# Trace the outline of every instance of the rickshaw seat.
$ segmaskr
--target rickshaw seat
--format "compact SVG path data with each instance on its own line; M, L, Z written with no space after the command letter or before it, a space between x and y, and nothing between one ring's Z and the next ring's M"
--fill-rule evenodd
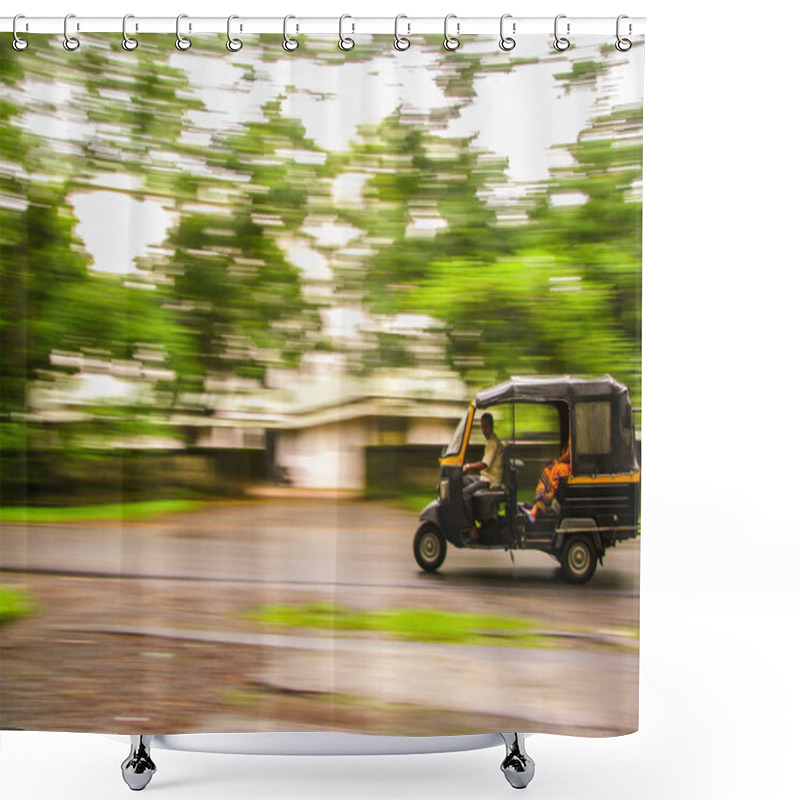
M506 490L502 487L492 489L483 489L476 491L473 495L474 506L476 519L483 522L497 518L500 503L506 503L508 499Z
M497 517L498 510L500 503L508 503L508 495L505 487L509 484L509 471L510 467L509 456L509 450L505 448L503 454L503 485L497 487L477 490L473 495L473 499L475 502L476 518L482 521L486 521Z
M487 501L506 502L508 496L505 488L501 486L491 489L482 489L474 493L473 497L478 500Z

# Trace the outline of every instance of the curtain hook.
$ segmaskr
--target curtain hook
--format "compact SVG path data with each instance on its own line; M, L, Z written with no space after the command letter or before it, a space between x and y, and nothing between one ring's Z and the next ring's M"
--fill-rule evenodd
M239 19L239 17L235 15L228 16L227 27L227 40L226 47L231 52L237 52L241 50L244 45L240 39L231 37L231 22L235 19Z
M288 35L288 21L297 19L293 15L288 15L284 17L283 32L284 37L283 48L288 52L292 52L298 49L299 45L299 41L297 39L293 38ZM299 30L299 26L297 26L297 30Z
M27 40L18 36L17 31L17 21L20 19L25 19L24 15L18 14L13 19L12 29L13 35L13 40L12 45L15 50L22 51L26 49L29 44ZM27 23L26 28L27 30Z
M395 49L402 52L408 50L411 43L409 38L399 36L399 21L402 19L408 19L406 15L398 15L395 19L395 38L394 45ZM407 23L408 32L410 35L410 23Z
M353 19L350 15L345 14L340 17L339 24L339 46L341 50L346 51L352 50L355 44L353 38L343 36L343 24L345 19ZM355 26L351 23L353 33Z
M448 24L450 19L457 19L456 14L449 14L445 17L444 26L444 37L443 47L449 51L456 51L460 46L460 40L455 37L450 37L448 31ZM456 21L456 33L459 33L460 24Z
M516 45L516 41L511 37L506 37L504 34L504 23L506 19L512 18L512 14L504 14L500 20L500 38L499 45L502 50L507 51L513 50ZM515 23L512 23L512 33L516 33L516 28Z
M626 52L631 49L632 43L630 39L620 37L620 24L623 19L629 20L628 15L621 15L617 18L616 29L616 41L615 46L618 51L622 52ZM628 22L628 35L630 35L632 31L632 27L630 22Z
M134 15L128 14L123 17L122 30L123 39L121 44L122 48L128 51L135 50L138 46L138 39L127 36L127 23L128 19L135 19Z
M63 46L67 51L76 51L80 45L80 40L76 37L71 37L68 32L68 23L70 19L74 19L76 15L74 14L66 14L64 21L64 35ZM76 22L76 30L80 29Z
M554 24L554 40L553 44L555 49L558 51L566 51L570 46L570 42L567 38L559 36L558 29L558 24L560 19L567 19L566 15L560 14L556 16ZM570 23L566 22L566 33L569 34L570 30Z
M181 19L189 18L187 14L178 14L176 21L176 41L175 45L178 50L185 51L191 47L191 40L181 35L180 28Z

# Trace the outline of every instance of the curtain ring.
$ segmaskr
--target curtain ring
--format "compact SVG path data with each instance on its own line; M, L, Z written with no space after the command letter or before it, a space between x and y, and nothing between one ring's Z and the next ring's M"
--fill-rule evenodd
M553 44L555 49L560 52L565 51L570 48L570 42L567 38L559 36L558 29L558 24L560 19L567 19L566 15L560 14L556 16L554 24L554 40ZM565 28L568 35L570 31L570 23L568 21Z
M176 41L175 45L178 50L185 51L191 48L191 40L181 35L180 28L180 23L182 19L188 18L188 14L178 14L176 21Z
M127 20L135 18L133 14L128 14L123 17L122 28L122 33L123 37L121 47L127 51L135 50L138 46L138 39L127 36Z
M12 45L15 50L22 51L26 49L29 44L27 40L18 36L17 31L17 21L20 19L25 19L24 15L18 14L13 19L12 27L13 37Z
M244 45L240 39L231 37L231 22L235 19L239 19L239 17L235 15L228 16L227 27L227 40L226 47L231 52L237 52L241 50Z
M343 36L343 24L345 19L353 19L350 15L345 15L340 16L339 25L339 48L344 51L352 50L355 44L354 40L352 38ZM354 25L352 25L353 30L354 32Z
M457 19L456 14L449 14L445 17L444 24L444 37L443 47L449 51L456 51L460 46L460 40L455 37L450 37L448 31L448 24L450 19ZM459 24L457 21L456 26L456 33L459 33Z
M64 21L64 35L63 46L67 51L76 51L80 45L80 42L77 37L71 37L68 33L68 22L71 18L75 18L76 14L66 14Z
M502 50L507 51L513 50L516 45L516 41L513 38L504 36L504 23L506 19L512 18L512 14L504 14L500 20L500 38L499 45ZM515 23L512 23L512 32L516 32L515 27Z
M407 19L407 15L398 15L395 19L395 35L394 48L399 51L405 51L409 49L411 43L409 38L404 37L399 36L399 23L400 19ZM407 22L408 29L408 33L410 33L410 24Z
M288 20L296 20L296 17L289 15L284 17L283 32L284 37L283 46L284 50L288 52L292 52L298 49L299 45L299 40L288 36Z
M622 52L626 52L631 49L632 43L630 39L620 37L620 24L622 19L630 19L625 15L621 15L617 18L616 29L616 41L615 46L618 51ZM632 28L630 22L628 24L628 32L630 36Z

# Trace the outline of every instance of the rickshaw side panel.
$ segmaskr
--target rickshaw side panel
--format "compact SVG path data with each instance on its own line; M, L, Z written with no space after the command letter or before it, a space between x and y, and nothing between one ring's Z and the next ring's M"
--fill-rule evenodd
M462 500L463 488L463 474L461 465L449 465L443 464L441 468L440 487L446 480L447 492L447 497L440 497L440 503L438 507L439 525L448 542L458 547L462 546L463 542L462 531L466 523Z
M562 505L561 519L577 517L594 519L598 527L621 527L626 528L638 525L640 486L639 481L607 481L599 480L573 482L569 481Z

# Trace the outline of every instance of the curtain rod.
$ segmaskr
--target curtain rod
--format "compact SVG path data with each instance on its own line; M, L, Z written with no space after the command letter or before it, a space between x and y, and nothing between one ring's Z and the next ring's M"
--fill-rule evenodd
M339 17L290 17L289 31L293 34L339 35L342 26L346 34L395 34L396 17L361 17L346 15L342 24ZM595 34L614 36L617 30L617 18L560 16L559 31L565 31L568 24L570 35ZM496 17L451 17L448 29L451 35L500 34L500 15ZM69 34L122 32L122 17L91 17L71 15L69 21ZM243 17L235 17L231 30L237 34L284 34L284 17ZM554 17L507 17L504 30L514 35L554 34ZM18 34L64 34L65 17L19 17L16 30ZM147 33L176 33L176 17L142 17L130 16L126 27L129 35ZM226 33L228 29L228 17L201 17L186 15L181 20L181 34ZM399 31L402 36L444 33L444 17L403 17L399 20ZM645 31L645 17L624 17L623 24L624 35L642 35ZM0 32L12 32L14 17L0 17Z

